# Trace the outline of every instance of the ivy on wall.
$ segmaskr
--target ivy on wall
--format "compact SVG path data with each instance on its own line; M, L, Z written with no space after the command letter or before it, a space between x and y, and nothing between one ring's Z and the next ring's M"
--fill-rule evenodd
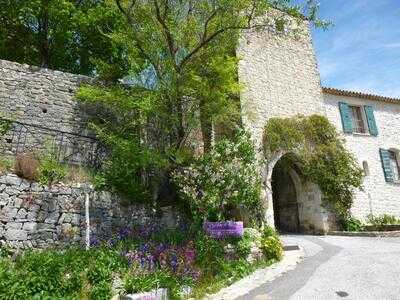
M1 119L1 114L0 116L0 137L4 136L11 128L13 122L11 120Z
M273 118L268 121L264 130L264 153L267 160L270 160L279 153L286 153L290 152L295 153L296 165L300 166L303 174L306 178L319 185L320 188L324 195L324 200L333 206L340 221L344 221L349 217L351 208L353 201L353 193L356 188L361 188L362 180L362 171L358 166L357 162L353 155L345 148L343 139L341 139L335 128L326 117L318 115L312 115L308 117L302 116L298 116L290 118Z

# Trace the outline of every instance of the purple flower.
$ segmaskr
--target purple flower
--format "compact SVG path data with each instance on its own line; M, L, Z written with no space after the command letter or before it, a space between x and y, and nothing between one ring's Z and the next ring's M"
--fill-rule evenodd
M95 235L91 235L90 238L90 246L95 247L99 246L100 244L100 240Z
M107 241L107 245L110 247L113 247L119 242L113 238L112 238Z
M118 232L118 238L121 240L126 239L129 235L131 231L128 227L122 227Z

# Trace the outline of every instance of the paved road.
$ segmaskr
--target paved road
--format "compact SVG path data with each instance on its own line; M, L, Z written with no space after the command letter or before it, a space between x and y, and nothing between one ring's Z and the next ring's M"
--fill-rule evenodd
M352 299L361 300L400 300L400 238L339 237L331 236L324 237L306 236L283 236L284 242L291 244L297 243L303 247L306 253L306 259L294 270L285 274L272 282L266 284L238 299L245 300L282 300L286 299L297 300L316 300L343 299L348 300Z

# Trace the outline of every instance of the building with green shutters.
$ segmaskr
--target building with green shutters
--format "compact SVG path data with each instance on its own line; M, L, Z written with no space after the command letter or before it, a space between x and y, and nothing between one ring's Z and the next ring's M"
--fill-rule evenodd
M289 29L282 33L277 32L272 29L261 31L246 32L241 38L238 54L240 58L239 77L244 87L241 99L244 125L251 131L257 143L261 146L264 126L270 117L290 117L300 114L304 115L319 114L325 115L336 127L346 141L346 146L356 157L360 167L364 170L363 191L356 191L351 212L356 217L363 220L370 214L376 215L387 214L400 216L400 100L361 92L354 92L322 87L308 22L298 23L289 21L289 26L295 29L296 34L291 34ZM303 231L324 232L334 229L335 225L334 216L322 204L322 195L319 187L301 176L301 170L289 169L278 160L269 179L265 177L266 185L267 218L270 224L284 231L299 232Z

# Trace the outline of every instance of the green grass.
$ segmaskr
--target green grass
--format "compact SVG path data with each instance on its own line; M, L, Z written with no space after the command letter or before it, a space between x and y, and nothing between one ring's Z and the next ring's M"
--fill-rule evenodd
M15 161L14 159L9 157L1 156L0 159L0 174L2 174L12 172L14 167Z

